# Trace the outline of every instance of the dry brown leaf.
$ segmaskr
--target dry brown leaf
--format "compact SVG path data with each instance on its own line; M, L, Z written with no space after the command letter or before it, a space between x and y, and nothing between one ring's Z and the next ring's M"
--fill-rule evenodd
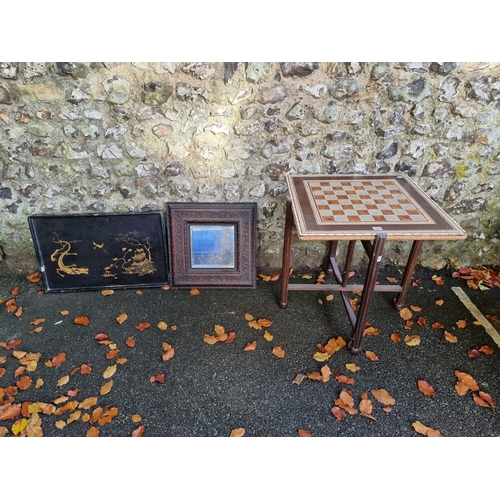
M137 325L136 325L135 329L141 331L143 331L149 328L150 328L151 324L148 322L142 322Z
M394 405L396 402L385 389L374 389L376 390L371 390L371 391L373 395L381 404L386 405Z
M321 376L321 381L325 383L329 381L331 376L331 371L328 365L323 365L320 370Z
M80 368L80 373L83 375L87 375L91 373L92 369L91 365L83 363Z
M266 330L264 334L263 335L264 339L270 342L271 341L273 340L274 336Z
M464 383L461 381L457 381L455 385L455 389L457 393L459 396L463 396L467 393L470 388Z
M470 358L475 358L480 357L481 353L476 349L471 349L467 352L467 356Z
M70 414L68 419L67 422L68 425L73 422L78 420L80 417L82 412L80 411L82 410L78 410Z
M173 347L171 347L165 351L162 355L162 359L163 361L167 361L173 358L175 351Z
M67 426L67 425L66 421L62 420L57 420L55 423L55 427L59 429L62 429Z
M462 329L466 327L467 325L466 321L464 320L460 320L456 322L457 327L460 329Z
M90 420L89 420L91 424L95 423L97 421L103 416L104 412L103 408L101 407L96 407L92 412Z
M57 387L60 387L68 383L70 378L69 375L67 375L60 378L57 383Z
M312 434L307 430L299 427L298 432L299 437L312 437Z
M325 299L328 301L332 301L334 299L334 295L333 294L330 294L326 295Z
M35 326L40 324L44 322L45 322L45 318L37 318L30 322L30 325L35 325Z
M84 326L88 326L90 322L89 318L86 316L78 316L74 318L74 324L76 324Z
M243 437L245 433L245 429L243 428L236 428L232 430L230 434L230 437Z
M271 320L264 318L262 318L257 321L259 325L266 328L270 326L271 326L272 322Z
M245 316L245 320L248 321L253 321L253 319L254 319L252 315L248 313L246 313Z
M443 299L439 299L435 301L436 305L441 306L444 304L444 300Z
M435 275L432 278L432 279L436 284L440 286L444 285L444 280L442 278Z
M61 365L62 363L66 361L66 353L62 352L52 358L50 367L51 366L53 367ZM48 363L45 364L48 366L50 366L46 364Z
M145 427L146 426L142 425L138 427L131 433L131 437L142 437L144 433L145 429Z
M101 291L101 294L104 296L109 296L114 294L114 290L109 289L105 289Z
M253 320L249 322L248 325L250 327L257 330L261 330L262 329L262 325L256 320Z
M67 310L62 310L61 309L60 314L64 316L69 315L69 311Z
M378 361L379 359L377 355L372 351L368 351L368 349L365 353L366 357L372 361Z
M368 324L367 325L364 330L363 334L369 336L375 336L379 334L381 330L372 326L373 325Z
M26 390L31 386L32 382L32 378L28 376L24 376L16 382L16 386L21 390Z
M108 378L112 377L115 373L118 365L114 364L107 367L103 374L103 378L107 379Z
M296 376L292 382L294 384L299 385L307 378L305 374L300 373L296 375Z
M85 409L85 410L89 409L97 404L97 397L89 397L85 399L78 405L78 408Z
M109 393L110 392L112 388L114 383L113 380L109 380L109 381L102 385L100 389L100 395L104 395Z
M331 357L331 354L330 354L326 352L317 352L313 355L313 359L314 359L319 362L323 362L327 360Z
M481 352L487 355L489 355L493 354L494 351L493 350L491 347L484 345L479 348L479 352Z
M401 341L401 337L400 337L399 333L395 332L391 334L391 341L395 343L399 343Z
M74 400L70 401L61 407L57 408L54 413L54 414L58 416L64 414L62 413L70 412L74 411L77 407L78 403L78 401Z
M358 372L356 371L360 370L360 366L359 368L355 363L346 363L345 365L348 370L354 372Z
M224 342L227 344L229 344L231 343L235 340L236 334L234 331L233 332L229 332L228 336L227 334L227 338Z
M135 414L131 416L131 418L134 423L138 423L142 421L142 416L138 414Z
M225 330L223 326L217 324L217 325L214 326L214 330L217 335L223 335L225 332Z
M126 313L123 313L116 317L116 321L121 325L122 324L127 320L128 316Z
M355 380L342 374L340 374L335 377L338 382L341 383L349 385L353 385L355 382Z
M44 382L43 379L39 378L36 381L35 385L35 389L38 389L43 386Z
M469 389L473 391L478 391L479 389L478 385L474 378L469 374L456 370L454 373L460 383L464 385ZM463 394L458 394L461 395Z
M126 363L128 361L127 358L121 357L116 359L116 364L122 365Z
M371 400L367 398L361 400L359 406L360 415L370 419L375 420L375 419L376 418L371 415L373 408L373 404Z
M435 396L435 391L431 385L427 382L423 380L418 380L417 384L419 389L424 395L429 396Z
M420 343L421 339L420 335L407 335L404 337L404 341L406 345L411 346L418 346Z
M445 330L444 334L444 338L449 342L452 343L458 343L458 338L449 332Z
M5 406L1 409L0 410L0 421L3 421L12 419L18 416L21 412L21 407L20 403L15 405L9 405Z
M350 390L348 391L344 389L343 388L339 396L339 399L335 401L335 405L336 404L340 406L341 404L346 406L350 408L354 408L354 400L352 396L352 392Z
M133 348L136 344L136 342L134 338L132 337L128 337L125 342L125 343L128 347Z
M168 324L163 321L159 321L157 325L157 328L163 331L166 331L168 328Z
M243 349L245 351L251 351L256 349L257 345L257 341L253 341L246 344Z
M117 407L113 407L109 408L106 406L102 415L97 422L100 426L110 423L113 419L118 413L118 409Z
M176 325L172 325L171 328L172 331L176 331L177 330L177 326Z
M108 352L105 357L106 359L110 360L118 356L120 352L120 349L116 348L117 349L113 349Z
M37 333L41 332L43 328L43 326L39 326L35 328L28 332L31 334L36 333Z
M93 426L91 426L88 430L86 434L86 437L99 437L99 433L100 433L99 429Z
M415 312L419 312L423 309L421 307L413 305L410 305L410 309Z
M34 283L39 282L42 278L42 277L41 273L37 272L33 272L35 273L32 273L27 276L27 280Z
M426 324L426 322L425 318L421 317L419 317L417 321L417 323L420 327L424 328Z
M142 295L143 294L142 290L136 290L135 294L136 293L138 295Z
M345 410L337 406L335 406L331 408L331 412L335 418L339 421L345 420L346 416Z
M209 344L210 345L216 344L218 341L218 340L217 336L208 334L204 334L203 338L205 343Z
M190 295L193 296L198 296L200 293L199 289L195 288L194 288L190 290Z
M285 352L281 347L277 346L275 346L272 351L272 352L276 357L280 358L284 358L285 354Z
M404 307L406 308L401 309L399 313L400 317L405 321L411 319L413 315L412 314L412 313L409 308Z
M473 392L473 398L476 403L480 406L490 407L495 408L496 406L491 396L487 393L483 391L479 391L477 394Z
M428 437L442 437L442 434L437 430L429 427L425 425L419 421L417 421L412 424L413 429L418 433Z
M323 379L323 378L320 372L314 371L316 372L310 372L306 374L307 378L312 379L310 380L322 381Z
M399 281L398 279L391 277L386 277L387 280L392 283L398 283Z
M166 379L166 378L165 374L161 373L159 373L154 377L154 381L162 384L165 383Z

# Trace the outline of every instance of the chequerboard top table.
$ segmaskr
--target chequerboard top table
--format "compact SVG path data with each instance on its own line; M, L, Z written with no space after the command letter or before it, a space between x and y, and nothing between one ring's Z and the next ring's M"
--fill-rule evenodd
M353 336L350 346L351 352L359 353L367 315L373 294L377 291L390 292L400 292L394 304L400 310L403 306L424 240L463 240L467 236L464 230L418 186L406 176L401 174L374 174L370 175L288 175L287 181L290 198L287 202L283 255L280 307L287 308L288 290L317 290L341 292L353 329ZM289 284L289 276L292 227L295 223L298 239L331 241L329 263L326 273L335 275L337 284ZM401 283L397 285L379 285L376 280L386 240L412 240L413 244ZM364 284L348 284L355 243L360 240L369 257L367 275ZM341 273L336 260L338 241L349 241L344 269ZM356 316L353 311L346 292L362 291L362 299Z

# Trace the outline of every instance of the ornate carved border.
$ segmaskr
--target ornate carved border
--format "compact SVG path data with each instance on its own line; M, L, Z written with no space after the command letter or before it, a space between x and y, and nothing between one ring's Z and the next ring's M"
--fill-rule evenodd
M172 284L176 287L200 287L213 288L220 287L243 288L256 288L256 237L257 203L167 203L167 216L170 227L170 249L172 276ZM190 228L192 224L201 225L229 225L234 227L235 237L234 245L235 259L235 268L193 268L190 261L191 249Z

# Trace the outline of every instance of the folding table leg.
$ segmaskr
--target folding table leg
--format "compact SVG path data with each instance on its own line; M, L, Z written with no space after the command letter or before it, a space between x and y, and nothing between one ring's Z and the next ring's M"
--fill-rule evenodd
M293 217L291 201L288 199L286 206L286 214L285 221L284 238L282 262L281 285L280 308L286 308L288 304L288 286L289 280L290 258L292 234Z
M361 351L361 344L363 337L367 316L373 296L378 272L380 267L384 247L387 235L384 233L380 233L375 238L372 252L368 266L366 280L363 286L363 291L360 304L356 318L356 323L354 328L353 337L349 347L352 354L359 354Z
M413 243L408 260L403 276L401 284L402 289L395 300L394 304L397 310L401 310L404 306L405 301L408 293L411 281L418 259L423 244L423 240L415 240Z
M338 241L336 240L332 240L330 244L329 258L327 267L326 272L327 275L331 275L335 272L334 271L332 264L332 259L336 259L336 255L338 246Z

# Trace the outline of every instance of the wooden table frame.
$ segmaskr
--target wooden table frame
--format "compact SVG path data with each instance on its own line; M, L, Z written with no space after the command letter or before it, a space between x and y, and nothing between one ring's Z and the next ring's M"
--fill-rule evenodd
M424 240L437 239L457 240L466 238L466 233L438 206L406 176L389 174L387 175L353 176L342 175L334 176L288 176L287 181L291 198L286 205L286 210L281 281L281 292L279 306L284 309L288 306L288 290L340 292L352 327L353 336L348 345L352 354L360 353L367 318L374 292L394 292L398 294L393 303L397 310L403 309ZM406 224L404 220L405 215L397 216L393 214L385 217L394 219L374 228L372 218L379 215L365 215L366 223L358 219L353 225L347 220L345 215L339 215L339 221L322 221L318 210L311 206L315 203L311 190L307 193L307 186L316 184L322 181L325 185L338 183L362 187L363 184L387 183L393 185L394 190L412 209L416 207L414 219ZM337 284L289 284L289 272L291 260L292 231L295 226L300 240L330 240L330 250L326 273L334 276ZM376 282L382 258L385 244L388 239L413 241L402 279L400 284L383 285ZM348 284L356 242L360 240L369 258L365 282L361 284ZM337 262L338 241L349 241L343 270L341 270ZM353 310L347 294L356 291L362 291L361 299L356 315ZM384 216L380 215L375 224L380 224ZM323 194L317 198L322 198L321 203L326 204ZM378 214L380 211L375 209L371 212ZM336 203L331 195L331 203ZM328 219L334 218L328 213Z

